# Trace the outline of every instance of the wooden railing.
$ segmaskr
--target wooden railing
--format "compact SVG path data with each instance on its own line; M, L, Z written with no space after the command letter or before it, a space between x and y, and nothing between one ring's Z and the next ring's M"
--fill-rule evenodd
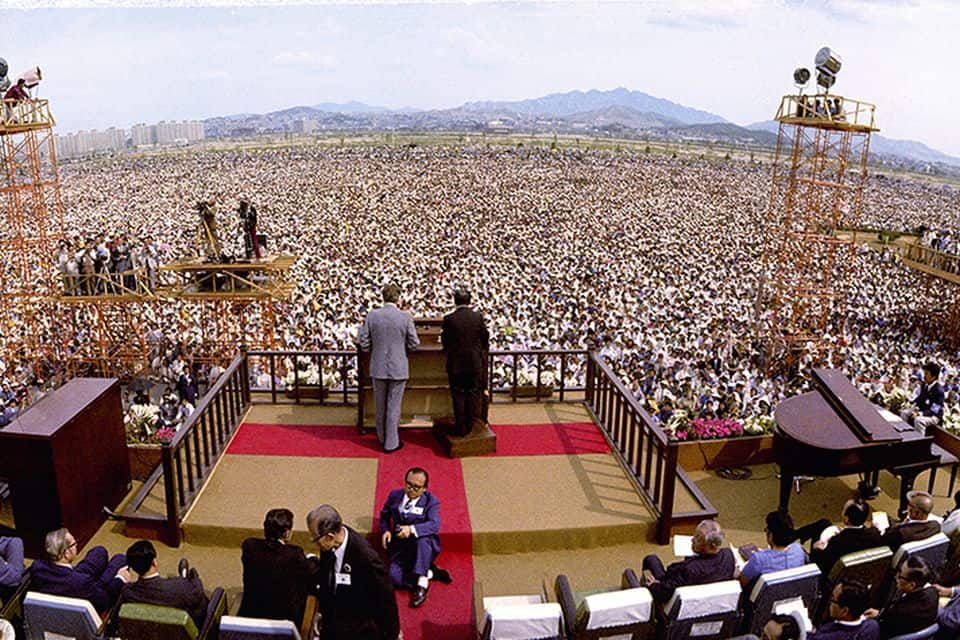
M55 126L55 122L49 107L49 101L45 99L36 99L16 100L0 100L0 130L9 130L26 129Z
M956 275L960 275L960 256L940 251L928 246L917 243L908 245L905 257L907 259L927 266L932 269L949 273Z
M537 381L548 359L559 358L558 395L560 401L569 400L568 391L583 390L587 407L638 491L658 518L657 539L660 544L668 543L674 527L693 525L703 519L716 517L717 510L678 465L678 442L669 438L651 418L600 355L581 350L528 351L491 351L491 372L498 358L512 358L509 379L516 386L520 361L533 358ZM161 465L156 468L120 517L126 521L128 534L153 530L169 544L176 546L181 543L181 521L205 483L252 402L249 372L249 357L266 361L271 381L269 402L278 403L281 391L276 384L277 358L331 358L338 358L342 383L333 393L331 404L355 404L358 391L348 385L350 366L356 366L357 353L353 351L243 352L234 360L203 397L195 410L169 443L161 446ZM162 480L165 514L143 514L136 512ZM675 512L674 507L678 481L701 507L692 511ZM570 368L585 363L586 369L586 387L570 387L565 384ZM294 402L300 403L302 386L296 379L291 387ZM490 392L498 391L490 381ZM573 359L582 360L574 366Z
M658 518L657 537L658 544L668 544L673 527L695 524L701 520L716 517L717 511L706 497L678 464L678 442L669 438L652 419L599 354L591 351L588 359L586 385L586 404L622 465L629 471L632 482ZM678 479L701 508L695 510L676 513L674 507Z
M352 350L331 350L317 351L306 350L302 351L249 351L248 355L269 375L270 383L264 387L252 387L252 404L280 404L287 403L302 404L306 399L322 404L355 405L359 402L357 385L350 383L362 377L358 367L357 352ZM525 360L532 363L533 378L538 383L529 385L536 388L536 396L540 397L554 391L560 401L567 401L570 392L581 392L586 388L582 384L568 385L567 380L572 373L585 367L588 352L584 350L520 350L502 351L498 350L489 352L488 389L492 402L508 393L512 402L518 402L518 394L510 392L519 386L520 371L528 367L521 366ZM339 383L321 391L317 385L307 385L297 377L282 386L278 385L277 379L289 373L284 361L289 359L295 366L299 358L306 358L321 370L337 369L340 377ZM493 373L501 364L506 370L506 384L499 384ZM543 384L545 371L555 372L554 385ZM326 366L331 361L337 361L334 367Z
M151 530L159 534L169 544L178 547L181 541L181 520L199 493L243 418L250 403L250 394L247 355L242 352L226 369L199 402L196 408L169 443L161 444L161 465L157 467L131 502L130 508L119 516L126 521L128 530ZM137 510L157 486L162 477L165 514L138 514Z

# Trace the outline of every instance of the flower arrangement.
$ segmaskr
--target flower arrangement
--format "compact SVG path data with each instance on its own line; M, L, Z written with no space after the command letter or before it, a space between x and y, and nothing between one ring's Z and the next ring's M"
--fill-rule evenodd
M675 410L664 427L664 429L668 435L677 439L682 440L688 439L686 435L689 429L690 420L688 411L682 409Z
M665 428L669 436L681 441L719 439L738 437L744 435L743 424L736 420L725 418L700 418L690 419L686 411L678 410L671 417Z
M176 433L175 429L171 427L161 427L154 432L151 438L154 444L166 444L171 442Z
M960 435L960 406L955 406L944 413L942 421L942 428L949 432Z
M910 394L905 390L899 387L895 387L884 399L884 403L887 409L896 413L902 410L907 405L910 403Z
M762 435L772 433L774 428L775 422L773 416L764 414L750 416L745 419L743 425L743 432L747 435Z
M536 386L537 373L535 368L518 368L517 373L517 386ZM547 370L541 370L539 378L541 387L548 388L552 388L556 380L554 372Z
M319 385L321 378L318 368L311 366L305 370L298 369L290 372L282 379L287 387L293 387L297 382L300 385Z
M154 438L159 420L160 411L159 407L152 405L134 404L130 408L124 418L125 429L127 442L133 444L155 444Z

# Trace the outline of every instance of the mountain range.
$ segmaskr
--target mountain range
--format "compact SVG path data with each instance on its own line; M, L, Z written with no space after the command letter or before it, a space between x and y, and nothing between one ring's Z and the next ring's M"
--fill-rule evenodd
M614 138L702 142L749 147L773 147L777 141L778 122L770 121L741 126L714 114L623 87L611 90L569 91L526 100L469 102L449 109L390 109L354 101L294 107L265 114L240 114L206 119L204 123L207 137L247 135L291 131L349 132L354 131L457 131L503 133L552 133ZM878 164L960 175L960 159L941 152L917 141L891 139L875 134L871 136L871 160Z

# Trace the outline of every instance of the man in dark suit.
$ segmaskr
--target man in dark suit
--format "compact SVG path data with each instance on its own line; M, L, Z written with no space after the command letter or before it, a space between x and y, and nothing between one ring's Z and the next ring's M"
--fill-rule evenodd
M474 420L482 410L482 394L481 383L483 379L484 355L489 349L489 333L482 315L470 307L471 295L468 291L460 289L454 293L455 310L443 318L441 340L446 356L446 367L454 411L455 424L454 431L455 435L464 436L470 433Z
M405 474L405 488L391 491L381 510L379 519L382 545L389 553L389 575L395 587L411 589L410 606L416 608L425 602L431 578L448 584L451 580L449 573L435 566L434 561L440 550L439 530L440 526L439 499L427 490L429 476L425 468L413 467Z
M665 568L658 556L650 554L643 559L643 582L650 590L655 601L659 603L667 602L678 587L703 584L733 579L735 562L730 548L723 546L725 537L720 525L714 520L703 520L698 525L693 536L692 547L695 554Z
M249 538L242 542L243 596L238 615L246 617L289 620L299 627L304 614L307 592L316 585L320 562L315 557L307 558L302 548L290 543L293 524L293 514L289 509L281 508L268 511L263 524L265 539Z
M937 621L939 596L936 587L927 586L933 577L933 573L925 559L914 554L902 564L896 576L897 592L893 600L881 611L869 609L863 613L866 618L874 618L879 622L881 638L889 638L914 633L931 626Z
M889 546L894 553L903 543L927 538L940 532L940 523L928 518L934 507L932 496L927 491L910 491L907 495L908 502L907 517L903 522L889 527L883 535L881 544Z
M198 385L196 379L191 370L189 365L187 365L177 381L176 387L178 394L180 400L186 399L191 405L196 406L198 393Z
M866 585L854 580L845 580L835 586L830 596L828 612L830 621L823 624L806 637L810 640L879 640L880 628L876 620L863 618L863 614L869 605L869 590Z
M399 439L399 426L404 389L409 375L407 351L415 349L420 345L411 313L398 309L400 287L389 283L382 290L383 306L368 313L359 331L357 342L360 349L370 352L370 373L373 388L377 435L386 453L395 452L403 446Z
M399 619L393 586L377 553L365 538L343 524L340 514L330 505L321 505L307 515L307 527L321 552L319 578L319 596L322 619L321 640L397 640L400 634Z
M842 514L845 527L825 542L818 540L813 543L810 554L810 560L817 564L823 574L827 575L840 557L846 554L871 548L882 546L881 535L877 529L871 526L866 526L866 522L870 514L870 509L867 503L857 498L851 498L845 503ZM819 537L820 532L818 530L815 537ZM828 525L830 521L822 521Z
M69 530L63 528L48 533L45 538L45 558L38 559L30 566L31 589L43 593L85 599L91 602L95 609L102 613L110 610L119 595L123 584L130 581L130 575L125 556L119 553L108 560L107 550L101 546L91 548L75 568L72 563L78 557L76 540Z
M120 594L120 602L132 602L171 607L187 611L198 629L202 627L209 602L196 569L190 569L184 561L180 561L185 574L167 578L160 576L156 549L153 544L146 540L140 540L129 547L126 554L130 568L139 576L138 580L123 587Z

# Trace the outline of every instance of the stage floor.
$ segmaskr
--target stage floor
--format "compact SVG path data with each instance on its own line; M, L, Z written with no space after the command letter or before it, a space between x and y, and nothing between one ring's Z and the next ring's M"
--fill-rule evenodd
M419 465L431 472L431 486L444 505L448 499L436 486L442 474L454 474L465 498L465 515L458 528L445 521L443 529L444 544L460 547L469 535L473 554L505 553L602 546L642 540L654 520L584 409L575 405L540 406L527 408L492 408L493 429L498 433L498 454L452 461L444 456L429 431L404 429L400 435L406 446L397 454L382 454L371 431L361 438L352 426L339 424L354 416L326 410L282 407L254 407L184 522L185 540L191 544L238 544L246 537L260 535L265 511L283 505L296 513L295 543L309 545L304 514L321 503L337 506L348 525L365 534L371 531L380 503L377 498L378 481L395 489L402 486L404 470ZM327 424L303 424L323 416Z

